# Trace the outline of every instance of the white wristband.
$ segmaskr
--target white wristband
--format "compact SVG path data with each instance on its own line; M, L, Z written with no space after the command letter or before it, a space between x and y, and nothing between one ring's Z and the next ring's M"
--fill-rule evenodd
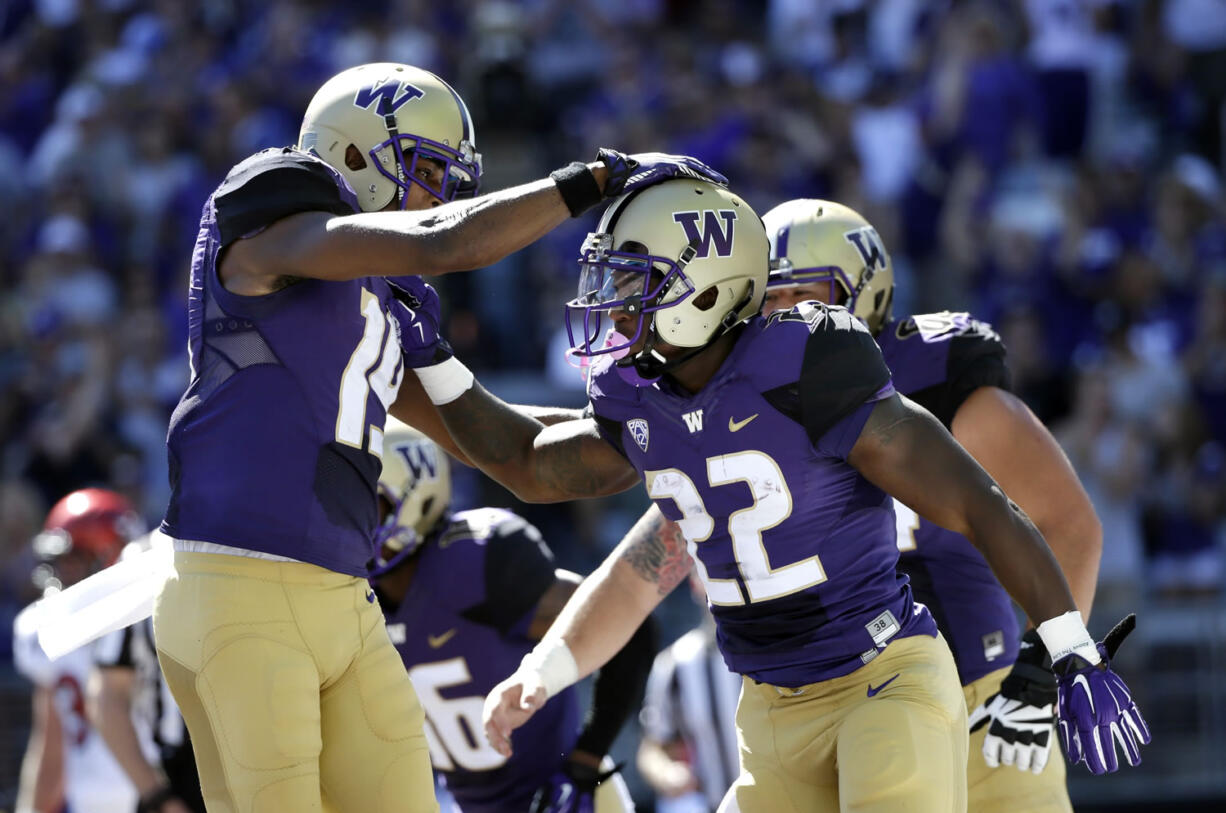
M561 638L551 638L539 643L521 661L520 670L529 669L537 672L547 692L547 697L552 697L579 680L579 672L577 664L567 644Z
M473 386L475 379L473 373L455 357L451 357L444 361L427 367L413 368L431 402L436 405L446 404L457 399Z
M1080 613L1074 610L1038 624L1037 631L1049 653L1053 663L1071 654L1076 654L1092 665L1098 664L1101 660L1097 647L1087 631Z

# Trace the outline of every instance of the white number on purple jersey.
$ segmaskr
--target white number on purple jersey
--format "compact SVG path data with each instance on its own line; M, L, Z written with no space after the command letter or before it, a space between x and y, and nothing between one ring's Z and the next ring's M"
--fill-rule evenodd
M896 523L896 538L898 550L902 552L915 550L917 546L916 533L920 526L920 517L916 512L897 500L893 500Z
M734 555L750 602L761 602L786 596L824 582L827 578L817 556L772 568L761 534L785 521L792 513L792 498L779 466L770 456L758 451L746 451L733 454L716 456L707 459L708 480L713 487L744 481L748 485L754 498L754 504L728 516L728 533L732 540ZM644 472L649 497L673 499L683 516L678 525L687 539L687 546L712 605L741 605L745 603L735 579L711 579L698 553L698 544L707 540L714 529L714 520L708 513L695 485L686 474L676 469Z
M493 749L486 739L482 722L483 695L446 699L440 694L440 690L472 682L472 678L464 657L457 657L446 660L414 666L408 673L426 715L425 732L434 768L446 771L455 770L457 766L469 771L484 771L500 767L507 759Z
M351 356L342 376L338 398L339 402L335 435L337 442L360 449L363 445L369 392L373 391L385 410L390 406L398 390L401 354L393 333L389 329L389 321L375 295L363 287L361 295L360 309L365 321L363 336ZM372 424L369 428L369 453L380 456L382 448L382 429Z

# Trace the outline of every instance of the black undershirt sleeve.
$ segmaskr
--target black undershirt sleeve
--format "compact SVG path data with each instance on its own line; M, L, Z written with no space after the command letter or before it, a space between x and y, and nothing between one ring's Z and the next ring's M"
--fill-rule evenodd
M590 417L594 419L602 437L624 457L626 456L622 438L622 424L615 420L603 417L596 414L590 402L582 413L582 417Z
M462 611L461 615L468 620L497 629L504 636L529 612L535 608L556 578L554 557L534 527L523 523L505 523L503 527L496 528L486 543L487 549L484 562L485 601Z
M649 615L625 646L599 670L594 679L592 701L574 749L604 757L627 719L638 710L642 702L647 681L658 647L657 629L653 618Z
M340 215L353 214L355 209L343 199L335 178L322 163L296 151L286 148L278 150L266 150L244 161L232 169L214 196L217 224L223 246L292 214L309 211L322 211Z
M890 381L890 372L874 339L861 322L844 309L825 306L818 303L806 303L782 316L782 320L806 321L810 326L810 335L806 342L798 382L764 392L763 397L779 410L802 423L811 442L816 444L827 431L882 389Z
M1011 374L1007 365L1005 346L998 336L984 325L983 332L968 333L951 339L946 368L946 377L943 382L907 395L933 413L948 429L952 430L952 422L959 408L972 393L980 387L989 386L1011 390Z

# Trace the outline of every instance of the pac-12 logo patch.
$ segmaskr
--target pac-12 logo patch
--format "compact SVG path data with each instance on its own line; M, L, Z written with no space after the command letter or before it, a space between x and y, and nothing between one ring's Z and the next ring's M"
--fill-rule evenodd
M396 111L410 100L424 96L424 92L415 86L387 77L359 90L355 95L354 106L370 110L376 115L382 116Z
M649 431L648 422L644 419L636 418L628 421L626 425L636 443L644 453L647 451L649 442Z

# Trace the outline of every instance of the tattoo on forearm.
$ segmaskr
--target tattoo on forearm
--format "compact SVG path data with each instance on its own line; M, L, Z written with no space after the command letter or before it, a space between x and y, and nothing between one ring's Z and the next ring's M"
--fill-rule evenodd
M693 564L686 548L686 542L677 524L659 515L639 521L629 533L621 555L645 581L656 583L660 594L665 595L672 591L688 574Z

